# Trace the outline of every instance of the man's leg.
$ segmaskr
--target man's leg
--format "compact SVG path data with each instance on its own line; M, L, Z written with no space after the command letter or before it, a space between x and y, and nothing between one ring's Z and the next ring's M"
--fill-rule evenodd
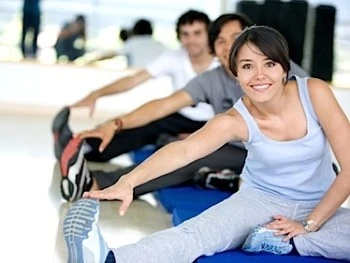
M206 122L197 122L189 119L177 113L176 113L139 128L124 130L114 136L112 140L105 150L101 154L98 150L101 140L92 138L86 140L87 144L91 147L91 151L86 154L85 156L88 161L105 162L113 158L144 146L148 144L155 144L158 138L161 133L167 133L171 135L176 135L180 133L191 133L201 128Z
M86 167L86 161L83 157L83 146L80 140L75 139L70 141L63 154L60 164L62 178L61 185L61 191L63 198L69 201L74 201L80 197L84 191L104 189L116 183L120 177L132 171L137 165L121 168L111 172L99 171L89 171ZM193 179L196 173L201 167L206 166L219 170L228 168L240 173L243 167L246 155L246 150L227 144L208 156L207 156L171 173L162 176L135 188L134 193L135 197L166 187L184 184L193 184Z
M28 14L23 14L22 23L21 41L21 49L23 57L26 57L26 48L25 41L27 32L29 28L29 22L30 16L26 15Z
M38 43L37 41L40 30L40 22L41 18L40 15L33 15L33 33L32 48L33 56L36 57L37 55Z
M220 170L225 168L229 168L239 173L240 173L243 167L246 155L246 150L227 144L222 147L213 153L184 167L139 186L134 189L135 197L147 193L152 192L161 188L183 184L192 184L194 175L201 167L206 166ZM101 190L112 185L119 180L120 177L134 169L136 165L128 167L111 172L97 171L91 171L92 176Z

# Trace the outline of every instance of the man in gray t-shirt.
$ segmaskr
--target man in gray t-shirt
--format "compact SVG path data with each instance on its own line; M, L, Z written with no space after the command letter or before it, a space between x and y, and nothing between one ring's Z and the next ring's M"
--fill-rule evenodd
M205 102L209 104L213 107L215 114L222 113L231 108L234 104L243 94L238 82L229 70L228 63L228 55L232 44L235 38L239 35L243 28L249 24L245 17L235 14L227 14L221 16L214 21L209 32L209 43L211 49L219 59L222 65L212 70L208 71L193 79L182 89L168 97L149 102L132 112L117 120L123 123L123 129L130 129L139 127L166 117L187 106L193 106L201 102ZM144 184L135 188L135 196L141 195L161 188L180 184L192 181L196 172L202 167L207 166L216 170L221 170L225 168L229 168L239 174L244 164L246 153L242 143L236 143L225 145L213 153L182 168ZM132 170L136 166L132 166L112 172L92 171L91 173L93 180L91 190L103 189L115 183L124 174ZM303 78L308 74L292 63L290 74L296 73ZM102 138L101 144L108 144L109 137ZM85 137L94 136L93 131ZM176 125L175 122L170 125Z

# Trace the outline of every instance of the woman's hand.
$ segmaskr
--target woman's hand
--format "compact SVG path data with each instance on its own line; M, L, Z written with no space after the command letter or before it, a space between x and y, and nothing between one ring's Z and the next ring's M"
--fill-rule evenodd
M98 126L95 129L83 131L78 133L73 136L81 139L90 138L99 138L101 139L101 143L99 147L99 152L103 152L105 148L106 148L113 138L115 134L115 133L120 127L113 121L109 121L105 123Z
M131 203L133 199L133 185L129 183L127 179L123 176L118 181L118 182L111 186L102 190L91 191L83 193L83 198L90 198L102 200L119 200L122 202L120 207L119 209L119 213L122 217L125 214Z
M296 236L307 233L307 232L304 227L301 223L297 221L291 220L283 216L277 215L279 216L274 216L275 220L269 223L265 226L266 228L274 230L278 230L275 234L276 236L285 235L284 241L287 241Z

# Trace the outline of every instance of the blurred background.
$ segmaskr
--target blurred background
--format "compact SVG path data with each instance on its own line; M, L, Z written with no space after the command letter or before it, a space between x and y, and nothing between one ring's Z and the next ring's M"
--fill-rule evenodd
M123 43L119 36L121 29L126 28L131 28L136 20L142 17L150 20L153 24L154 34L154 38L162 42L170 48L176 48L178 45L175 32L175 22L179 15L190 8L202 10L206 12L211 19L215 19L218 15L224 11L224 1L196 0L165 1L155 0L143 1L139 0L41 0L41 19L40 32L38 38L38 43L39 49L38 56L38 60L43 63L54 63L55 59L54 46L61 28L65 23L73 18L78 14L84 15L86 20L86 51L119 49L122 48ZM22 25L22 10L23 0L0 0L0 60L20 61L22 57L20 50L20 44Z
M136 0L40 0L41 22L38 37L38 50L36 58L39 63L50 64L56 63L55 45L61 29L78 15L85 16L85 38L83 42L76 41L75 46L84 45L85 51L83 56L76 60L75 64L84 64L91 59L90 52L117 50L123 48L123 42L119 36L122 29L131 28L134 22L141 17L148 19L153 23L154 38L165 44L168 48L176 48L178 44L174 28L174 24L179 14L190 8L198 9L207 13L212 20L222 13L248 10L248 15L257 23L269 24L265 17L269 15L274 17L272 23L278 22L278 16L281 12L275 12L279 7L272 8L273 2L296 3L308 2L307 8L300 9L308 12L305 18L296 8L292 21L287 21L287 16L282 16L283 20L289 23L301 23L307 25L304 32L305 39L303 46L304 54L300 62L305 69L310 72L312 65L311 55L313 48L312 38L318 20L315 14L318 6L323 5L328 5L335 8L334 15L331 11L330 16L334 16L335 22L332 26L332 17L326 21L334 32L329 34L325 32L323 34L325 39L330 36L332 40L333 57L332 76L325 76L337 86L350 87L350 83L346 78L350 70L350 18L347 14L347 10L350 10L350 2L346 0L315 0L269 1L272 12L267 14L262 6L265 1L211 0L181 0L171 1L151 0L145 1ZM0 61L21 61L23 57L20 47L22 26L22 12L23 0L0 0ZM126 59L121 56L117 56L111 61L97 65L117 69L125 69L127 65ZM25 41L30 42L34 34L27 34ZM256 12L264 16L263 20L257 18ZM321 31L327 31L322 24ZM260 9L256 9L256 5L260 5ZM246 7L241 3L246 2Z

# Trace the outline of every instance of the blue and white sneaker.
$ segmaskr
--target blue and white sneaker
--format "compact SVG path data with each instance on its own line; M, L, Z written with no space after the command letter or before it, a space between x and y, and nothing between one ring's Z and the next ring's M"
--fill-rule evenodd
M99 216L99 201L94 199L80 199L70 208L64 220L63 229L64 236L68 249L68 263L105 263L107 256L110 251L101 234L97 223Z
M89 171L87 166L87 162L84 157L84 141L78 138L72 138L68 143L62 153L60 161L61 181L61 193L63 198L68 201L74 201L80 198L84 192L90 190L92 183L92 179Z
M248 252L256 252L254 253L262 252L266 252L280 255L283 254L287 254L291 252L293 248L289 241L282 241L286 236L275 236L274 234L277 230L271 230L264 227L259 226L254 228L245 241L242 247L242 250Z

